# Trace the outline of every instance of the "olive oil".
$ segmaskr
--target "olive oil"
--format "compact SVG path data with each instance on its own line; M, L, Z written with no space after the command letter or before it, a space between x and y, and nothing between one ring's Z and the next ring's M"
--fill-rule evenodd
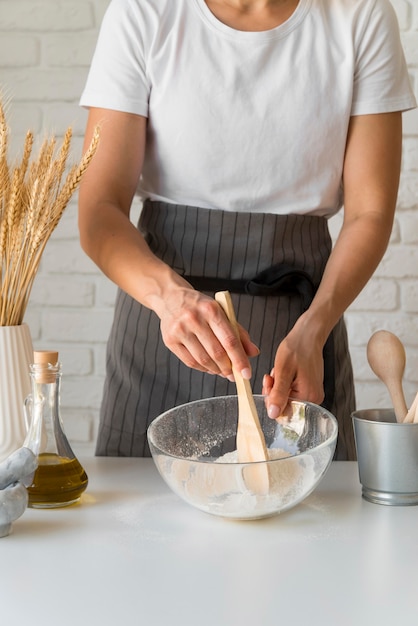
M87 486L88 482L88 477L82 466L76 458L64 458L56 454L43 453L38 456L38 467L35 472L32 484L28 488L29 502L29 506L33 508L51 508L65 506L77 502Z
M74 453L65 434L60 413L60 397L61 365L58 360L58 351L34 351L34 362L30 367L31 386L32 392L25 400L25 409L29 426L28 432L24 445L32 450L37 459L37 466L32 483L28 488L28 505L33 508L52 508L66 506L77 502L89 483L87 475Z

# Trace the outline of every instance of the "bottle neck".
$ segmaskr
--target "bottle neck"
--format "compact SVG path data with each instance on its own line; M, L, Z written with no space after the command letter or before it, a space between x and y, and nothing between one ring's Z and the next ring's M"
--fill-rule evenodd
M35 363L30 365L30 374L33 382L37 384L52 384L56 383L61 376L61 365L59 362L54 365L47 363L48 364L40 363Z
M37 454L42 452L49 453L57 453L58 448L63 448L57 443L64 438L60 414L60 395L61 369L59 365L55 366L34 364L30 366L31 392L25 402L28 425L27 445Z

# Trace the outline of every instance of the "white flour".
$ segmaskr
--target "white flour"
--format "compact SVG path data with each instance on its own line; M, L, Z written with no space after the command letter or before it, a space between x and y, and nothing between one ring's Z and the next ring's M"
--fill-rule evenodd
M237 490L224 494L219 503L212 503L207 511L215 512L218 507L222 509L222 515L236 518L261 517L286 509L303 498L315 481L315 475L313 469L314 462L312 458L305 455L301 459L296 455L289 461L269 463L269 493L265 495L257 495L246 488L241 475L239 483L242 491L237 494ZM280 448L267 450L270 461L285 459L292 456L290 453ZM237 463L237 450L219 458L216 462L231 463Z
M243 475L243 464L238 463L236 451L224 455L214 462L161 458L163 474L175 492L191 504L207 512L235 519L255 519L268 516L289 508L304 498L310 491L315 483L314 458L307 454L292 456L283 449L269 449L269 493L265 495L258 495L250 491L246 486Z

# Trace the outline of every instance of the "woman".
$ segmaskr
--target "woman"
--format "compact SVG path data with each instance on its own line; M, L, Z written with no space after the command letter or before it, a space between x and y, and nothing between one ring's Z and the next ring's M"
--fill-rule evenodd
M290 397L325 404L340 421L336 459L356 458L350 416L355 404L354 389L343 314L374 272L388 244L397 196L401 155L401 112L417 105L409 83L395 16L387 0L113 0L105 17L81 104L89 108L86 144L98 123L101 129L101 145L80 189L79 221L82 247L119 289L114 322L108 346L107 373L96 454L147 456L146 427L163 410L190 400L235 392L231 364L251 380L255 391L264 391L270 418L278 417ZM227 319L213 297L215 290L230 289L241 326L241 341L237 341ZM344 222L333 250L326 221L344 206ZM135 193L145 200L137 229L128 218Z

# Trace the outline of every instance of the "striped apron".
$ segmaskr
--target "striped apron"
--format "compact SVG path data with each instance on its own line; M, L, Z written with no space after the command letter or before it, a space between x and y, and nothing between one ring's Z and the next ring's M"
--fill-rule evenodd
M254 393L261 393L263 375L272 371L277 347L306 307L306 287L318 288L332 245L326 218L315 216L283 215L229 212L146 200L137 226L153 252L196 287L212 296L216 290L230 289L237 318L260 349L260 355L252 360L252 387ZM106 374L96 451L96 455L119 456L150 456L146 435L147 427L154 418L169 408L198 399L236 393L236 385L221 377L202 373L186 366L165 347L160 334L159 317L119 289L117 296L114 319L107 347ZM335 460L355 460L355 447L350 413L355 409L354 383L345 325L342 317L335 327L324 351L326 395L324 405L338 418L339 432ZM250 281L261 273L261 288L258 280Z

